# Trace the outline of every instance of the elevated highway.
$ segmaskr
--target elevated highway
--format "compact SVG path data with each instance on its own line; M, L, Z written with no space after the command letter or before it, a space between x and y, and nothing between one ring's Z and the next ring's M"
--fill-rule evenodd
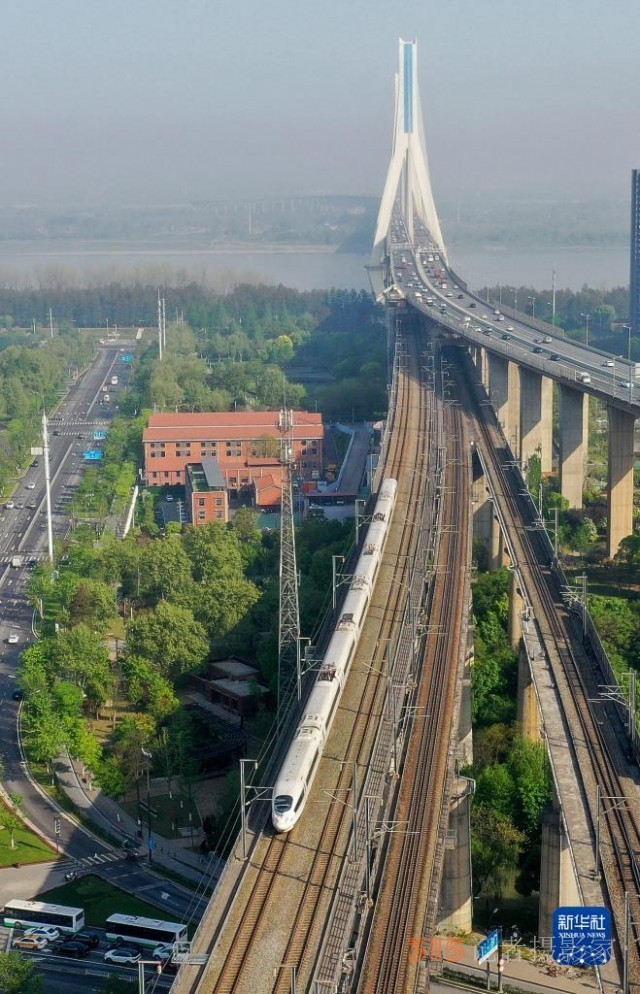
M410 245L399 209L393 215L384 267L377 270L378 277L384 272L384 288L378 298L390 307L409 308L425 317L443 332L467 343L515 458L523 464L534 456L540 457L542 474L552 473L554 456L553 383L557 384L561 410L556 435L560 489L572 508L582 507L587 465L588 433L588 397L595 397L605 406L609 425L607 554L614 556L622 539L633 532L633 480L635 420L640 416L640 364L566 339L560 330L511 311L504 313L469 290L460 277L451 270L429 232L415 219L416 246Z

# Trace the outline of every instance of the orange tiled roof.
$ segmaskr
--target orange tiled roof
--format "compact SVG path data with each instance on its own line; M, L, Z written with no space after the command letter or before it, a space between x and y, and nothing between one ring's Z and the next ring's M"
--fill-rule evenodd
M150 415L149 424L143 434L143 441L199 441L214 438L249 440L256 439L265 434L278 434L279 411L259 411L253 412L159 413ZM297 439L310 437L323 438L324 430L321 414L301 411L294 411L293 416L293 437Z

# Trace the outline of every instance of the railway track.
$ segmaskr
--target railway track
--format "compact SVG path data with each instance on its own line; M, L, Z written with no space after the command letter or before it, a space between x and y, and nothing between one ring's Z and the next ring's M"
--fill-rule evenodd
M471 466L463 417L459 407L443 403L442 412L446 442L446 460L442 491L441 527L432 580L432 601L428 624L433 634L428 636L416 702L414 727L408 748L394 816L395 829L385 837L386 854L383 875L377 895L358 989L364 992L401 992L415 990L420 964L411 961L410 940L422 936L435 925L435 906L439 887L448 814L448 792L446 788L453 726L455 689L459 674L458 663L466 645L466 613L469 587Z
M640 961L638 955L638 941L640 937L640 874L636 857L640 850L640 816L637 787L629 775L624 746L624 731L613 706L598 702L599 684L606 682L592 654L586 651L575 617L564 605L556 573L548 565L548 550L535 523L531 502L525 499L515 481L504 440L495 424L489 421L468 371L464 389L474 422L476 440L492 479L492 489L509 525L510 540L526 594L533 611L563 707L570 746L574 751L576 768L580 771L585 799L591 816L592 839L595 845L596 825L599 815L601 864L619 941L616 950L620 967L625 930L625 892L628 896L630 925L633 940L628 945L627 964L630 989L640 989ZM598 813L597 786L602 797L607 799Z
M300 987L308 982L324 923L324 906L328 903L342 860L348 857L352 815L349 798L353 791L353 770L366 768L377 723L382 718L387 690L384 657L406 598L406 578L418 528L425 438L429 431L430 405L424 403L421 361L416 340L400 340L396 356L397 371L395 412L387 453L385 475L397 477L399 484L395 521L385 554L374 601L351 674L358 670L358 658L369 660L349 681L314 787L314 795L299 823L287 836L278 836L266 829L255 848L243 882L241 895L211 952L209 963L195 989L200 992L284 992L290 989L289 973L281 967L295 966ZM341 713L346 730L339 745L331 747ZM348 696L349 685L356 682L356 691ZM326 792L332 795L335 803L326 803Z

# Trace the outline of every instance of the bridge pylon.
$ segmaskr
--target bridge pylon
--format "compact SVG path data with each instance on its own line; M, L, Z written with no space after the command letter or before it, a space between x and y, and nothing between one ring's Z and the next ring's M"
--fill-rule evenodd
M405 41L399 38L399 68L395 78L396 86L395 118L392 154L378 216L372 256L372 265L379 265L386 255L386 241L389 231L394 205L399 201L410 242L414 242L414 217L418 217L426 227L433 241L446 260L446 251L432 193L417 76L417 41Z

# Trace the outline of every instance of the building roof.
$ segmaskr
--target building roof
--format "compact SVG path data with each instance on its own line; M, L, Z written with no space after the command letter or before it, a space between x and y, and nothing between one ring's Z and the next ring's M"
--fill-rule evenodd
M201 464L207 484L210 488L216 490L225 488L225 480L216 457L209 457L201 458Z
M281 483L275 479L271 473L259 478L254 479L254 484L256 496L256 503L260 506L274 506L280 504L282 493Z
M143 434L143 442L157 441L208 440L212 438L227 438L253 440L267 434L275 437L279 432L279 411L254 411L250 412L153 413ZM292 435L295 439L314 438L323 438L324 432L321 414L294 410Z
M204 492L226 490L226 485L224 477L217 460L213 457L203 457L201 461L197 463L188 463L185 467L193 490L199 492Z
M228 678L219 678L208 681L211 687L231 697L238 698L247 698L256 694L264 694L268 693L268 688L256 683Z
M238 680L245 680L253 677L259 680L260 676L260 670L252 665L239 659L231 657L226 659L217 660L213 660L210 665L210 671L216 670L222 675L219 677L214 677L211 679L223 679L223 673L225 677Z

